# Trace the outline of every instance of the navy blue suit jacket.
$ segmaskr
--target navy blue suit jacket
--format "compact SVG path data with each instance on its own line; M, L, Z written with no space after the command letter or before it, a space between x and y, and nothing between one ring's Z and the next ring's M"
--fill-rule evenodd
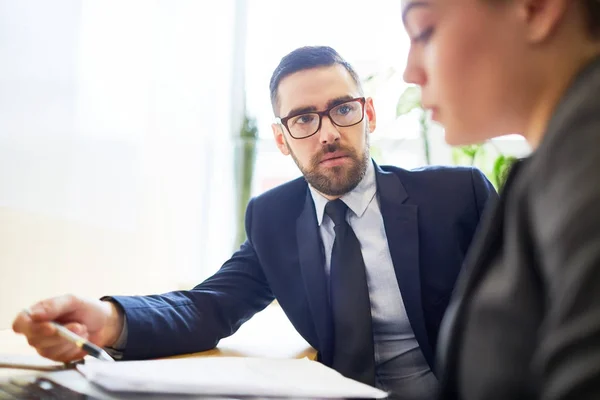
M325 262L313 201L304 178L299 178L271 190L251 200L247 208L245 222L248 239L214 275L190 291L180 291L159 295L131 297L113 297L123 308L127 317L128 335L124 359L139 359L202 351L215 347L220 339L234 333L242 323L276 299L296 329L319 353L319 358L325 365L332 365L332 319L327 297ZM393 263L409 320L421 349L431 368L435 365L434 356L439 327L464 258L478 224L483 209L489 199L496 196L495 190L479 170L470 168L428 168L410 171L390 166L376 166L377 192Z

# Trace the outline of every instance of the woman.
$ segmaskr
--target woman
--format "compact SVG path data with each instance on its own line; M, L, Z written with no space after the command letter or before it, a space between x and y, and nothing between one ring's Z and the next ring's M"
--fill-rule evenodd
M600 399L600 0L405 0L403 4L403 20L412 41L404 80L422 86L422 103L445 128L447 143L454 145L472 144L510 133L522 133L533 150L532 155L513 168L498 203L491 209L470 254L440 335L438 359L442 398L467 400L562 399Z

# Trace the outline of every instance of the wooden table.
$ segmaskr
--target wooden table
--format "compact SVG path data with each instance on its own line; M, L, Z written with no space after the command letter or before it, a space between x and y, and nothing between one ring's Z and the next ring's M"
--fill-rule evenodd
M174 358L213 356L267 357L272 358L316 358L316 352L295 330L279 306L271 305L247 322L231 337L223 339L215 349L198 353L182 355ZM36 356L35 350L30 347L23 336L14 334L11 330L1 330L0 335L0 354L16 354ZM4 376L28 373L31 375L31 371L0 368L0 377Z

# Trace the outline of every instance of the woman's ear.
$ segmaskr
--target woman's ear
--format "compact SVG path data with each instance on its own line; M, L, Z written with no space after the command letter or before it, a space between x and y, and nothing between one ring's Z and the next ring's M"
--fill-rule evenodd
M521 0L516 2L517 11L525 30L529 42L534 43L540 43L546 41L559 27L561 22L566 16L569 6L572 0Z

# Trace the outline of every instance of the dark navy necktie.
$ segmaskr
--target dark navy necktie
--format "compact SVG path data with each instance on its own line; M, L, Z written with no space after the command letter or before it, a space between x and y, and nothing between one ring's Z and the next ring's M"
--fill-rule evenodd
M324 211L334 222L335 237L331 259L330 282L330 295L334 329L334 339L333 368L347 377L374 386L375 382L375 368L371 310L366 275L365 266L358 239L350 226L346 221L346 213L348 208L342 200L338 199L327 203Z

